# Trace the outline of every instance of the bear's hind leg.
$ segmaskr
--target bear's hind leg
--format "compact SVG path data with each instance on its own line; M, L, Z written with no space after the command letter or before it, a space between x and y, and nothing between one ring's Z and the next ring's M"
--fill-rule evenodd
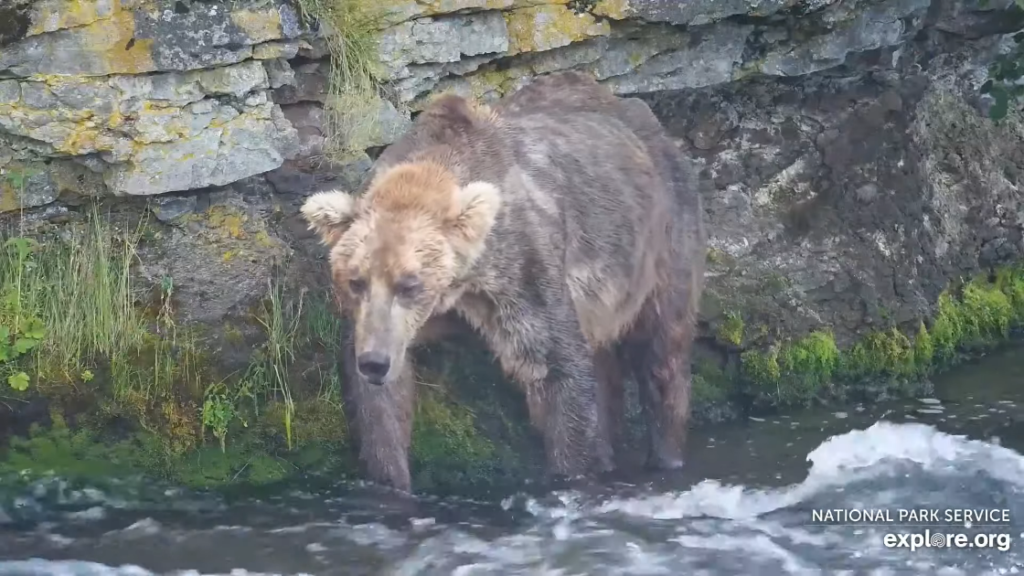
M398 378L384 385L376 385L368 383L356 373L352 341L344 343L344 354L342 362L345 376L343 384L343 405L351 439L356 447L358 459L370 480L406 492L411 491L411 479L409 469L409 456L415 395L415 382L412 364L407 359Z
M624 443L624 382L626 374L620 347L614 343L597 349L594 354L594 370L598 385L597 397L599 414L598 445L596 452L599 470L608 472L622 465L621 458L625 454Z
M641 404L649 438L647 466L658 469L677 469L683 467L683 452L686 442L690 412L691 367L690 360L693 338L693 313L684 294L662 294L653 297L645 306L629 341L630 363L636 376Z

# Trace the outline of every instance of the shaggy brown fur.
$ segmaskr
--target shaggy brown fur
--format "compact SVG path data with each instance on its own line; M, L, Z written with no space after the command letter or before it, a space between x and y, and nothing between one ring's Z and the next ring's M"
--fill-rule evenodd
M353 319L354 329L346 354L346 412L358 435L359 453L372 479L409 490L408 458L414 389L407 352L429 320L452 310L481 332L507 373L524 388L533 423L544 435L549 469L564 476L609 469L621 437L623 378L632 372L639 384L650 437L648 464L664 468L681 467L689 410L690 356L697 306L703 285L704 233L695 177L647 106L638 100L621 99L583 74L565 73L543 77L489 109L474 107L458 96L441 96L419 116L410 131L381 155L365 192L359 198L339 191L313 195L302 212L329 248L335 296L342 311Z

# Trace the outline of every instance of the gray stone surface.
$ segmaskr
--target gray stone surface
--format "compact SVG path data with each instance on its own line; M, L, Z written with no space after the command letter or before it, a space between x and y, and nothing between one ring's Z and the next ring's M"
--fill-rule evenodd
M0 72L21 76L48 74L95 76L114 74L134 74L158 71L184 71L237 63L253 56L253 46L266 42L297 38L300 33L299 17L292 6L279 0L259 3L233 10L230 3L195 3L186 13L176 10L173 2L157 2L132 9L132 2L114 3L109 0L82 0L83 6L74 6L66 2L49 2L40 19L51 32L30 36L0 52ZM61 22L61 15L74 16Z
M50 145L58 154L75 156L97 154L110 165L104 168L112 193L145 195L225 184L279 167L284 158L299 152L296 132L268 97L269 83L265 69L258 61L250 60L238 64L183 73L168 73L142 76L118 75L102 78L74 78L45 81L22 81L15 87L5 82L4 94L10 94L0 105L0 128L9 133Z
M180 303L179 312L183 320L215 323L230 315L244 315L253 298L264 293L268 287L273 265L290 253L290 248L267 226L275 207L264 190L249 190L244 181L228 187L205 191L193 206L181 205L176 208L187 221L187 225L174 225L155 228L160 236L158 241L146 243L140 247L140 275L154 285L167 277L172 278Z
M1017 114L1000 126L989 121L966 98L976 90L977 67L997 45L993 38L971 45L957 39L937 44L928 41L906 44L860 64L873 73L852 71L843 76L810 76L797 83L782 84L765 79L745 83L741 89L723 86L647 96L683 149L702 163L706 179L704 196L710 223L708 289L702 311L713 332L729 313L742 315L746 327L745 347L824 327L832 329L842 345L869 331L897 325L913 331L918 320L931 314L936 299L951 279L1024 258L1023 199L1018 190L1018 176L1024 168L1024 116ZM918 62L937 52L945 53L941 64L923 72ZM866 62L883 62L878 69Z
M52 177L46 166L26 164L10 164L0 170L0 212L15 211L47 205L55 200L59 193L57 184Z
M848 19L836 22L834 28L825 34L817 36L808 41L797 43L791 41L783 47L771 51L759 65L759 71L765 74L779 76L794 76L808 74L841 65L850 53L862 52L898 44L906 33L911 35L917 31L915 27L908 27L905 19L922 17L931 4L931 0L890 0L879 5L868 8Z
M195 213L197 206L197 197L194 195L172 195L168 194L155 197L151 206L151 211L159 221L170 224L181 221L184 217Z
M500 12L492 11L473 15L418 19L403 23L387 29L380 37L380 58L388 77L398 79L411 75L408 64L431 64L457 62L464 56L470 57L490 53L499 54L509 50L509 38L505 19Z
M223 106L211 112L206 118L191 117L201 128L188 137L167 142L155 142L134 152L127 161L114 164L105 175L105 181L114 195L146 195L225 185L249 176L260 174L281 166L285 158L298 151L297 131L286 121L278 106L263 102L245 109L244 114L230 106ZM154 130L160 135L161 124Z

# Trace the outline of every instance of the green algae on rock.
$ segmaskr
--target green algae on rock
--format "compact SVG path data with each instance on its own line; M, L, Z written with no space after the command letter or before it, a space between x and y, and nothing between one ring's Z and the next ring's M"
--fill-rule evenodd
M1011 329L1024 328L1024 268L1016 265L999 269L994 275L982 275L964 284L955 297L948 290L940 295L930 330L922 320L912 338L895 326L865 334L848 349L840 351L831 332L818 330L794 341L775 343L764 350L750 349L741 354L741 373L746 389L755 399L777 407L793 404L804 404L817 397L828 397L870 381L887 380L895 383L924 377L973 355L987 351L1007 341L1011 336Z

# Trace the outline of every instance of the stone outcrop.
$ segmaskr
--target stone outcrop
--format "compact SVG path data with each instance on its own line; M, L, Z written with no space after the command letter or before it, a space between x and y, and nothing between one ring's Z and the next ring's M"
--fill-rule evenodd
M1024 135L1017 115L997 126L985 118L977 89L986 78L986 66L1023 23L1010 0L811 0L781 1L571 0L386 0L378 33L379 63L388 96L379 103L377 146L396 138L431 95L446 90L490 101L529 82L536 75L564 69L588 70L618 93L645 97L705 173L711 252L704 315L710 335L726 315L741 315L747 326L744 346L829 325L841 342L877 325L925 317L949 279L1021 257L1024 216L1019 189ZM82 196L148 196L154 215L170 228L168 244L152 251L147 276L180 275L188 316L211 322L262 294L271 256L316 250L294 212L304 196L327 187L358 187L374 150L339 165L321 162L330 62L323 32L305 24L296 5L280 0L217 2L202 0L43 0L7 3L0 10L0 166L0 211L35 208L38 220L60 216ZM224 257L207 261L202 231L223 229L223 216L209 218L218 205L245 221L220 239L243 244L221 251L250 254L254 266Z

